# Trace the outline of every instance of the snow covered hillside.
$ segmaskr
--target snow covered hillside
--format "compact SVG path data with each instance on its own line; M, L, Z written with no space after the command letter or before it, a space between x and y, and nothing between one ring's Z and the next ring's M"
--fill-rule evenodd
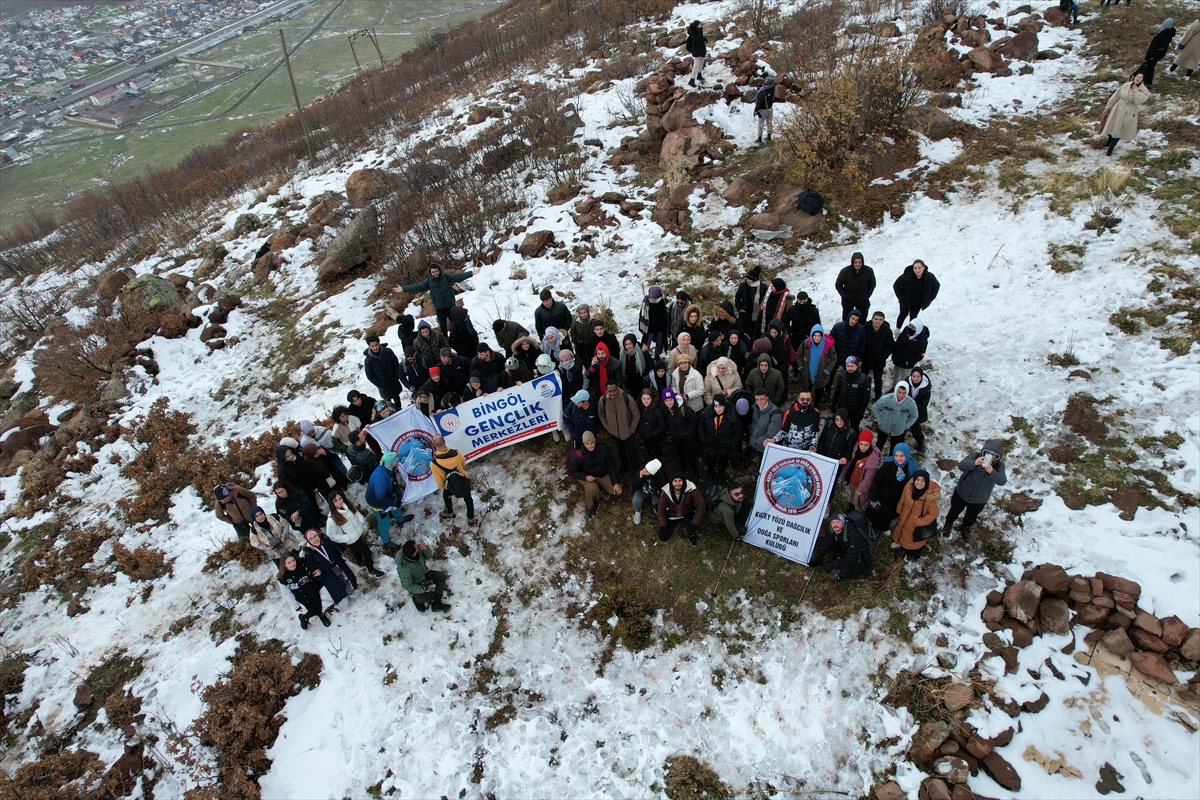
M106 789L134 797L229 796L234 735L217 742L194 727L211 709L239 651L276 638L288 663L319 655L318 678L293 687L254 686L282 707L273 736L269 712L250 738L268 747L248 759L263 797L687 797L677 756L695 756L720 778L708 796L931 796L929 760L917 758L929 710L895 702L908 675L973 688L957 713L1021 776L1016 788L983 766L952 797L1099 797L1112 770L1129 797L1200 798L1195 662L1170 649L1176 685L1148 680L1098 646L1080 623L1063 635L1046 630L1021 647L1014 630L983 621L996 596L1038 564L1059 564L1072 576L1114 575L1140 584L1139 610L1200 627L1200 348L1195 342L1200 255L1183 210L1200 191L1200 161L1183 134L1200 126L1194 86L1159 72L1140 136L1111 159L1093 145L1096 119L1126 66L1105 63L1087 27L1100 8L1086 3L1081 27L1042 26L1029 74L979 73L947 108L951 134L915 134L915 151L864 189L893 205L873 218L833 207L814 236L763 240L742 230L750 214L771 213L786 125L803 103L777 102L775 142L761 144L740 78L778 72L781 48L750 36L746 2L686 3L626 34L652 42L639 75L611 79L598 52L492 85L469 86L411 135L382 131L370 150L339 155L269 187L248 190L213 209L207 238L224 246L223 259L169 246L132 264L98 263L3 284L10 310L19 290L65 295L126 265L135 276L179 274L204 325L139 341L104 416L38 386L38 357L56 325L21 349L5 340L14 398L34 397L13 419L42 410L47 421L0 483L0 562L6 570L0 614L0 763L15 789L40 785L19 767L42 760L65 798ZM921 560L906 562L881 534L873 577L856 588L705 529L698 550L632 523L628 497L606 498L592 521L564 467L569 446L543 437L471 463L480 527L442 522L437 494L404 509L417 516L404 535L427 540L452 589L449 614L418 613L371 532L382 579L367 579L326 627L303 629L277 591L273 566L235 555L233 531L185 478L156 514L132 523L128 505L144 488L127 468L157 438L129 433L162 416L162 398L196 427L178 451L189 455L303 420L325 421L351 388L374 394L363 373L364 331L384 328L397 261L317 279L338 230L313 225L312 208L365 168L404 173L425 144L474 153L532 83L573 92L578 183L564 199L559 176L519 167L507 174L526 204L505 228L479 235L496 246L460 295L486 342L497 318L530 328L544 286L568 303L608 307L621 333L637 332L640 303L650 285L687 290L708 309L733 294L749 266L809 294L829 329L840 315L834 277L860 251L880 276L872 304L894 319L891 281L917 257L937 275L942 291L921 317L932 332L925 364L933 389L924 466L942 487L944 513L962 457L993 437L1004 441L1009 484L994 496L971 543L938 541ZM629 149L647 127L621 114L647 77L681 54L664 41L698 18L713 32L706 77L724 96L692 110L697 129L712 125L722 137L690 172ZM644 647L622 637L637 616L613 602L618 587L643 586L648 605ZM265 506L275 480L272 439L246 485ZM55 435L78 432L57 463L62 485L39 488L30 477L56 459ZM771 173L749 203L723 197L736 179ZM897 43L918 37L919 9L896 7ZM1000 0L979 11L1017 26L1019 1ZM521 255L528 233L552 233L540 255ZM581 226L580 201L592 197L604 221ZM87 751L101 762L87 772L61 755ZM59 324L90 321L86 308L61 312ZM956 54L972 51L952 30L943 39ZM1153 34L1130 22L1134 50ZM155 466L194 475L204 463ZM655 214L685 213L682 229ZM853 24L878 22L856 6ZM400 350L394 326L381 337ZM248 213L266 226L246 231Z

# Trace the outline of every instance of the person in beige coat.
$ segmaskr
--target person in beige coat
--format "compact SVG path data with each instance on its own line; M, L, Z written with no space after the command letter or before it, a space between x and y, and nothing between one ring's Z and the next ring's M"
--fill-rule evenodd
M709 366L704 382L705 389L703 394L705 405L710 405L715 394L724 394L727 398L734 392L742 388L742 382L732 361L725 356L714 360Z
M1143 86L1144 76L1139 70L1130 82L1122 85L1111 96L1106 106L1106 115L1100 134L1108 137L1106 142L1107 154L1111 156L1116 145L1122 139L1131 139L1137 136L1138 128L1138 119L1141 108L1150 97L1150 91Z
M1200 17L1187 28L1178 44L1174 64L1169 68L1169 72L1173 73L1180 68L1185 70L1184 78L1190 78L1195 70L1200 64Z
M698 352L691 342L691 335L686 332L681 332L677 338L678 345L668 353L667 364L667 368L668 372L674 372L678 364L680 357L687 356L693 365L698 360Z

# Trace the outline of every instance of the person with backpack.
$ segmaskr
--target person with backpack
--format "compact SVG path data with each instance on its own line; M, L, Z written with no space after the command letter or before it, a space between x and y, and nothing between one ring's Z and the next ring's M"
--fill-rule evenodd
M707 53L706 49L707 39L704 34L702 24L699 20L695 20L687 27L685 47L688 53L692 56L693 62L692 69L688 83L692 87L696 87L696 81L706 82L701 73L704 66Z
M745 487L754 481L746 477L738 479L732 486L727 488L712 486L710 490L721 489L715 502L708 503L709 498L706 492L706 503L711 510L707 515L710 524L719 529L724 529L733 540L742 540L746 534L748 520L753 507L753 496L747 492Z
M940 284L934 275L929 272L923 260L917 259L906 268L893 284L893 288L899 303L899 316L896 323L896 328L901 329L906 318L911 317L915 318L935 300L940 290Z
M462 305L460 301L456 301L456 305L450 309L449 315L450 323L450 329L447 339L450 347L457 353L467 355L474 353L480 342L480 338L469 315L469 311Z
M362 428L354 433L354 438L347 451L347 456L350 461L350 466L347 471L349 479L361 485L366 485L371 475L379 463L378 458L369 444L370 440L369 434L366 428Z
M444 273L440 264L432 261L428 266L428 278L416 284L393 287L393 292L418 293L428 291L430 299L434 306L440 331L444 335L449 332L450 311L455 305L454 284L470 279L474 274L474 269L458 273Z
M765 126L767 142L772 140L773 108L775 101L775 82L773 76L768 76L763 85L755 95L754 115L757 119L758 134L756 142L760 144L763 140L763 131Z
M648 498L652 503L656 503L661 491L668 481L665 473L662 469L662 461L656 458L649 461L638 473L633 482L632 503L634 511L633 516L633 525L640 525L642 520L642 510L645 502Z
M434 611L445 612L450 610L450 605L442 602L447 578L444 572L431 570L426 565L428 547L426 543L407 540L395 557L396 571L403 588L410 593L415 608L420 612L424 612L431 607Z
M931 480L927 471L919 468L907 483L897 505L897 518L892 533L892 540L902 548L909 559L915 559L919 557L927 541L937 536L937 520L940 513L938 505L941 495L941 486Z
M818 538L810 564L827 572L838 571L837 582L863 576L871 570L871 551L877 540L873 527L864 515L856 511L852 511L847 514L838 514L829 519L829 531ZM831 552L837 557L832 561L824 561Z
M582 435L582 448L573 450L568 459L568 471L570 475L583 483L585 508L588 518L594 517L597 511L598 497L601 488L610 495L619 496L623 491L615 463L607 446L596 442L596 435L590 431L585 431Z
M305 561L290 553L282 557L277 579L297 611L303 610L299 615L301 629L308 629L310 619L315 615L326 628L332 623L323 611L320 595L322 570L318 567L314 568Z
M228 483L216 486L214 490L215 504L215 514L218 520L229 524L233 527L238 538L244 539L250 536L252 524L252 509L257 506L257 499L254 493L236 484Z
M378 578L383 577L384 573L376 568L371 550L366 540L367 526L365 518L341 489L336 489L330 493L330 513L326 523L325 536L351 554L360 565L373 577Z
M703 495L693 482L687 479L682 471L677 471L672 474L669 483L662 488L657 501L658 531L658 539L663 542L669 541L675 529L681 522L687 529L690 544L694 547L698 546L700 527L706 511L706 507Z
M403 494L403 489L399 486L396 472L399 465L399 459L395 451L389 449L383 455L379 466L371 473L365 496L366 503L375 512L380 538L386 548L391 542L391 524L395 523L399 527L412 520L414 515L404 513L401 507Z
M430 463L438 488L442 490L445 510L439 514L441 519L453 519L456 515L453 509L452 498L459 497L464 501L468 517L468 525L475 527L478 523L475 512L470 479L466 469L466 462L461 453L447 447L444 437L439 434L432 438L434 454Z
M813 405L812 391L802 389L799 393L797 399L783 415L780 432L776 438L777 443L799 450L810 450L815 444L818 438L821 417L819 409Z
M986 442L981 450L970 453L958 463L957 467L961 475L951 499L950 506L942 530L943 538L952 539L952 526L962 512L967 511L959 530L964 543L968 541L970 531L980 513L988 502L995 487L1005 485L1007 480L1002 443L994 438Z

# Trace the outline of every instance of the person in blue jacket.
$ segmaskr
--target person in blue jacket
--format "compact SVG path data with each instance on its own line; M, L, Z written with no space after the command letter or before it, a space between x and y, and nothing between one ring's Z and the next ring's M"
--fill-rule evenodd
M444 336L449 333L450 311L455 307L455 295L453 284L467 280L473 276L474 272L447 273L443 271L441 265L431 261L428 267L428 277L420 283L394 287L393 292L417 293L428 291L434 305L440 330Z
M367 504L376 514L380 538L386 549L390 549L391 538L390 533L391 522L400 527L413 519L413 515L403 513L401 506L403 490L399 485L396 472L399 462L397 454L390 450L383 454L381 461L369 477L365 499Z

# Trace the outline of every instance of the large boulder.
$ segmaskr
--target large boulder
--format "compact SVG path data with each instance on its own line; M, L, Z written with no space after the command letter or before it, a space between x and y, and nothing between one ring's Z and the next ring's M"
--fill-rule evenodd
M780 223L792 227L792 236L798 238L811 235L822 227L824 219L824 214L811 215L799 209L797 205L797 198L803 191L802 187L789 183L781 183L774 188L771 210L778 215Z
M103 274L97 281L97 297L103 302L110 303L118 297L126 285L135 277L131 270L122 268Z
M554 235L552 231L545 230L528 233L524 238L518 249L518 253L525 257L535 257L539 255L554 242Z
M268 243L271 254L277 252L296 246L298 239L296 234L289 230L281 228L275 232L269 237Z
M1011 58L1027 62L1036 61L1038 57L1039 45L1037 33L1029 28L1019 30L1016 34L999 52Z
M330 245L324 260L318 269L318 278L324 280L346 272L370 260L378 243L378 214L373 206L368 206L360 211L346 228L341 231Z
M153 274L146 274L136 278L124 287L124 294L127 302L131 303L133 307L149 313L157 313L182 306L183 302L175 286L171 281Z
M710 124L705 124L669 132L664 139L660 151L660 164L665 167L679 160L685 160L691 165L698 165L705 157L712 158L721 154L712 148L721 138L721 130Z
M381 169L360 169L354 171L348 176L345 186L345 194L350 205L357 208L363 208L367 206L374 200L384 197L391 192L398 180L393 174Z
M965 56L970 62L973 69L978 72L993 72L1001 62L1001 59L987 47L974 47Z
M347 203L347 198L339 193L331 191L327 191L316 197L307 212L308 223L310 227L320 228L340 222L344 215L341 211Z
M690 127L700 124L693 118L693 112L708 104L708 98L703 94L692 92L688 92L673 103L668 111L663 115L661 123L663 129L668 133Z
M1067 27L1069 22L1067 15L1057 5L1049 7L1042 12L1042 17L1045 23L1053 27Z
M5 459L9 459L20 450L27 450L36 451L38 443L44 436L51 435L57 430L54 426L42 421L31 421L26 424L17 426L5 435L3 442L0 442L0 453Z
M778 231L781 223L778 214L768 212L753 215L748 219L745 225L745 231L755 230Z
M243 213L237 217L233 230L233 234L235 238L243 236L251 232L258 230L262 227L261 219L255 213Z

